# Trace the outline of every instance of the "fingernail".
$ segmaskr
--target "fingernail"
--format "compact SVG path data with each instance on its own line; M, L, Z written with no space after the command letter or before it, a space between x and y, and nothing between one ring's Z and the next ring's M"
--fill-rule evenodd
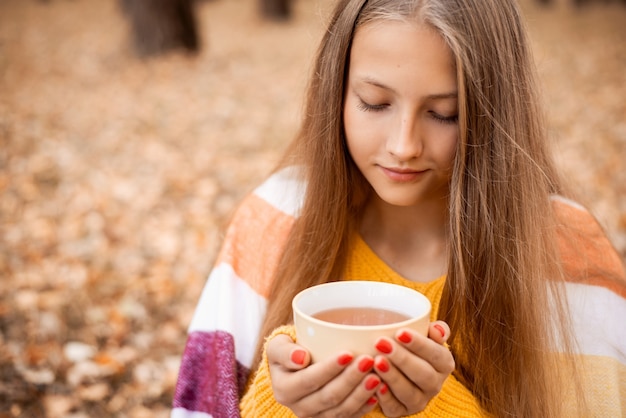
M374 360L371 358L367 357L362 359L359 362L358 367L361 372L368 372L372 368L374 364Z
M379 394L381 395L385 395L388 391L388 387L387 385L383 383L379 389Z
M344 366L350 363L353 359L353 355L348 353L347 353L340 355L337 360L338 364L342 366Z
M433 327L438 331L440 332L442 338L445 337L445 330L442 325L438 324L433 325Z
M398 336L398 340L406 344L410 343L412 340L412 338L409 332L406 331L402 331Z
M377 403L377 399L374 397L370 397L367 402L368 405L373 405Z
M389 371L389 364L385 358L383 357L381 357L377 359L376 364L376 369L384 373L385 372Z
M372 390L377 387L380 383L380 379L378 377L374 376L370 376L367 380L366 379L365 386L367 390Z
M306 354L305 350L298 349L293 352L292 351L291 358L292 362L299 365L303 365Z
M379 339L375 346L377 350L383 353L387 354L391 353L393 348L391 344L388 340L387 340L383 338Z

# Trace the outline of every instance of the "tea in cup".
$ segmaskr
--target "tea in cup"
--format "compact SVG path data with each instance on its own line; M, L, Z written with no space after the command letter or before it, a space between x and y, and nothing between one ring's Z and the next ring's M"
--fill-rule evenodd
M305 289L295 296L292 303L297 342L309 351L313 363L338 355L341 351L350 351L356 356L362 354L377 355L374 345L379 338L385 336L393 339L397 331L402 328L408 328L426 336L430 319L431 303L424 295L410 288L388 283L369 281L341 281L322 284Z

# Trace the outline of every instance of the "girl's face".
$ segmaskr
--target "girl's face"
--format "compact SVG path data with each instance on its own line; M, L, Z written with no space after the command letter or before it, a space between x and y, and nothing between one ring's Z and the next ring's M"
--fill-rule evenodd
M344 108L344 124L349 152L359 169L382 201L395 206L411 206L431 201L444 199L448 196L449 185L458 137L458 103L457 86L452 53L439 34L427 26L394 21L381 21L363 25L356 31L352 45Z

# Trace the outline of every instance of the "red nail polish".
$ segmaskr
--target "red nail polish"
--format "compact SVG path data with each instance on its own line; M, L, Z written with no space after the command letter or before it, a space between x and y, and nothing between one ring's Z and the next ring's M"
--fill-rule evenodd
M433 324L433 328L440 332L442 339L445 335L445 329L439 324L435 324L434 326Z
M370 397L367 402L368 405L373 405L377 403L377 399L374 397Z
M383 353L387 354L391 353L393 348L391 344L388 340L387 340L383 338L379 339L375 346L377 350Z
M389 371L389 364L385 358L381 357L382 358L378 358L376 362L376 369L383 373Z
M362 359L359 362L358 367L361 372L368 372L372 368L374 364L374 360L371 358L367 357Z
M379 394L381 395L385 395L388 391L388 387L387 385L383 383L379 389Z
M406 344L410 343L412 340L411 334L406 331L402 331L398 336L398 340Z
M337 361L340 366L344 366L350 363L353 359L353 355L348 353L347 353L340 355L337 360Z
M366 380L365 385L366 389L368 390L372 390L377 387L380 383L380 379L375 376L371 376Z
M306 354L307 353L303 350L298 349L293 352L292 351L291 358L292 362L299 365L303 365Z

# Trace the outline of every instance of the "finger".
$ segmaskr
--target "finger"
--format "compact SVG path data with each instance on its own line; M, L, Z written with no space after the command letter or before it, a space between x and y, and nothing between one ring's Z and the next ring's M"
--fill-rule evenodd
M429 384L431 380L438 380L432 376L436 374L428 364L400 346L394 345L392 350L385 355L378 355L375 359L375 370L387 387L388 391L383 390L383 396L379 396L380 405L386 416L394 417L406 415L411 411L418 411L422 409L429 398L424 392L420 384ZM426 382L420 382L420 376L426 376ZM398 365L402 365L402 370Z
M367 400L356 412L354 416L359 418L367 414L373 410L379 402L375 395L371 395ZM336 417L336 414L331 416Z
M279 366L289 370L298 370L304 368L310 364L310 355L307 350L298 345L287 335L283 334L279 334L273 338L268 342L266 351L269 364Z
M376 371L388 386L396 399L412 413L423 409L428 401L440 390L444 381L452 370L454 363L450 351L439 344L419 334L408 330L399 334L398 339L401 343L382 337L376 343L376 349L384 355L375 357ZM397 409L391 404L388 408L390 414L396 415ZM442 364L449 362L452 366L437 366L430 361L438 362ZM436 368L441 367L441 371Z
M430 365L439 373L448 374L454 370L454 360L449 349L433 339L427 338L409 329L401 329L396 334L396 340L399 344ZM432 334L437 334L444 341L449 337L449 329L444 321L437 321L432 328ZM444 329L444 335L442 338L440 328Z
M375 395L377 389L381 383L380 377L373 373L368 373L363 378L345 398L342 402L335 406L324 410L320 416L327 417L360 417L371 411L376 405L379 402Z
M306 400L320 391L326 384L334 379L352 362L353 356L352 354L345 352L339 354L334 358L328 359L319 363L311 364L304 368L296 370L283 367L278 363L274 365L270 364L270 376L275 399L281 404L288 406L295 412L295 408L300 408L302 404L306 405ZM296 351L287 349L287 347L272 347L288 357L287 363L294 363L290 356ZM319 407L315 409L309 409L303 410L301 415L305 415L309 416L323 409Z
M428 333L428 337L440 344L444 344L447 341L451 334L450 329L447 323L439 320L434 322L430 323Z
M395 397L389 388L388 384L384 380L379 387L376 392L376 397L385 417L397 417L407 415L408 411L404 405Z
M360 418L364 416L373 411L377 404L379 403L377 397L374 395L369 397L365 403L356 411L347 415L341 412L338 412L336 409L324 411L313 418L335 418L339 416L345 417L349 417Z
M306 411L317 409L323 410L325 416L351 416L363 408L371 407L368 403L373 396L381 381L380 377L371 372L374 364L374 359L370 356L360 356L336 377L330 381L316 392L300 400L300 406Z

